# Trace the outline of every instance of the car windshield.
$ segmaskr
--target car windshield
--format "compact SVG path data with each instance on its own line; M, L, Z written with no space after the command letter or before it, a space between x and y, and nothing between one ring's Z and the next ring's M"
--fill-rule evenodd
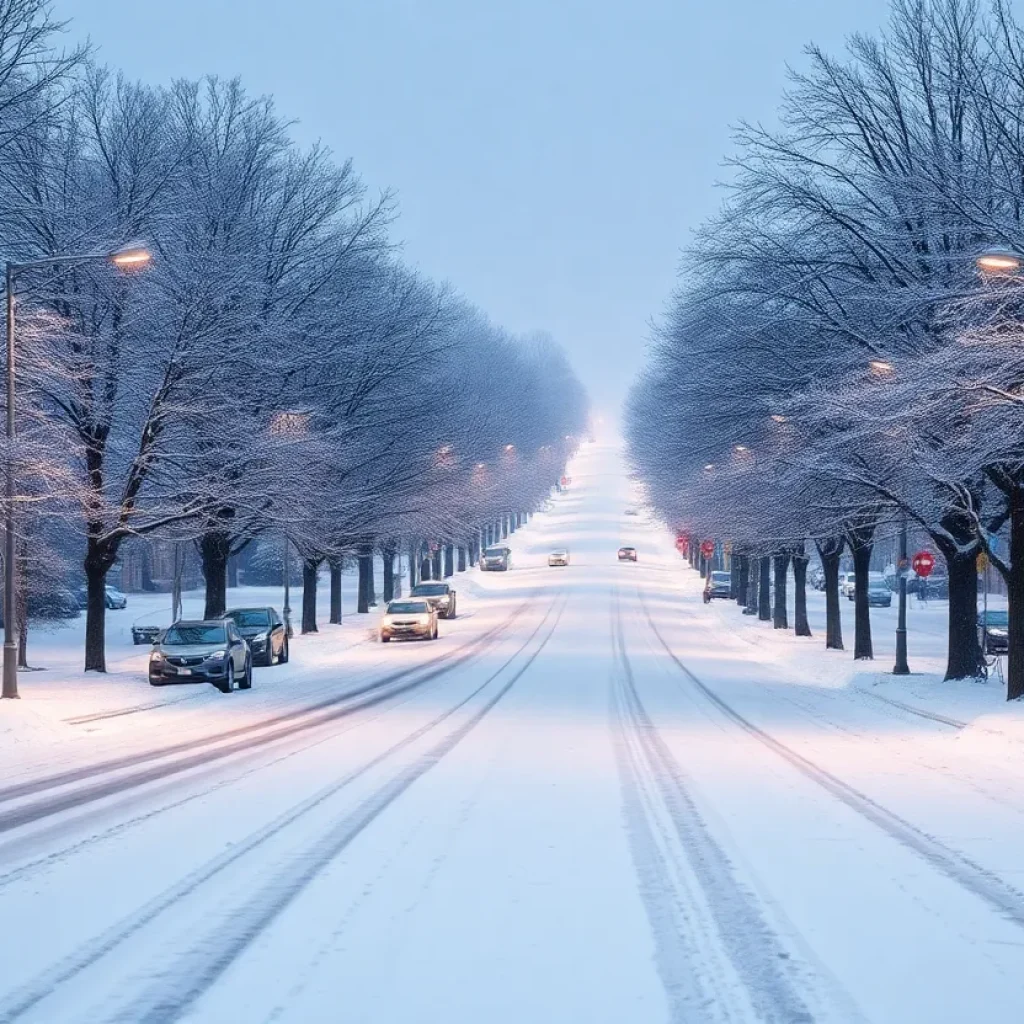
M448 584L441 584L434 583L430 584L421 584L414 587L411 592L412 596L420 596L424 597L435 596L442 596L448 593Z
M992 628L1008 628L1008 612L1004 610L991 610L979 616L979 624Z
M485 557L503 557L505 553L504 549L500 548L488 548L485 552Z
M421 601L393 601L388 605L387 614L422 614L428 612L428 607L426 603Z
M167 645L186 645L213 644L226 642L226 631L224 625L201 623L181 623L171 627L167 631L162 642Z
M731 583L731 576L730 572L724 571L712 571L712 581L718 583Z
M255 627L264 627L270 625L270 617L267 609L238 609L227 612L227 616L235 622L237 626L242 628Z
M557 549L552 552L552 556L560 557L565 555L567 553L561 549Z

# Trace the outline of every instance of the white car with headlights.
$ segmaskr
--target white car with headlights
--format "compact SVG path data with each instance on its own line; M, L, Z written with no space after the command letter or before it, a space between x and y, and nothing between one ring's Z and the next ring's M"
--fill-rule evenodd
M380 642L385 643L398 638L436 640L438 636L438 616L436 608L424 599L414 598L394 599L388 604L382 617L380 628Z
M551 551L548 557L548 567L565 567L569 565L569 552L565 549L556 549Z

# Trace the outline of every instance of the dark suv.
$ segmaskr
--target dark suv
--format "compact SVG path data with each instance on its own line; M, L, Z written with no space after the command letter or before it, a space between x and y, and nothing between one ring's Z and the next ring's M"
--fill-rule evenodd
M247 642L250 648L254 664L269 666L287 663L289 657L287 631L282 620L273 607L230 608L224 616L233 621L238 631Z
M453 620L456 616L456 593L447 583L439 582L426 582L414 586L409 594L410 598L421 598L426 600L438 613L441 618Z

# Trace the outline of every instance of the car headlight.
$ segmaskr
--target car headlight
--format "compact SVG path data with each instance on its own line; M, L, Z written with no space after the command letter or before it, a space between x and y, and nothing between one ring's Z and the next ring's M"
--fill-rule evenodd
M252 640L253 643L259 643L264 642L267 638L267 633L263 632L265 633L260 633L253 637Z
M227 657L227 650L219 650L207 656L208 660L221 660Z
M158 650L152 650L150 657L151 662L158 662L163 660L164 656L162 652Z
M1007 630L1000 628L992 628L990 627L986 630L989 636L1003 639L1007 637Z
M430 620L430 614L423 614L418 616L418 620L419 624L424 625L429 624Z

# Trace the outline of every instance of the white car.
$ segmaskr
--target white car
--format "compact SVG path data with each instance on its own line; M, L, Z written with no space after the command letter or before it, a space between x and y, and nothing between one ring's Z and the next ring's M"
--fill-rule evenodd
M556 549L551 552L548 557L548 563L549 567L564 566L569 566L569 551L562 549Z
M852 599L855 591L855 573L852 572L840 574L839 581L839 589L840 595Z

